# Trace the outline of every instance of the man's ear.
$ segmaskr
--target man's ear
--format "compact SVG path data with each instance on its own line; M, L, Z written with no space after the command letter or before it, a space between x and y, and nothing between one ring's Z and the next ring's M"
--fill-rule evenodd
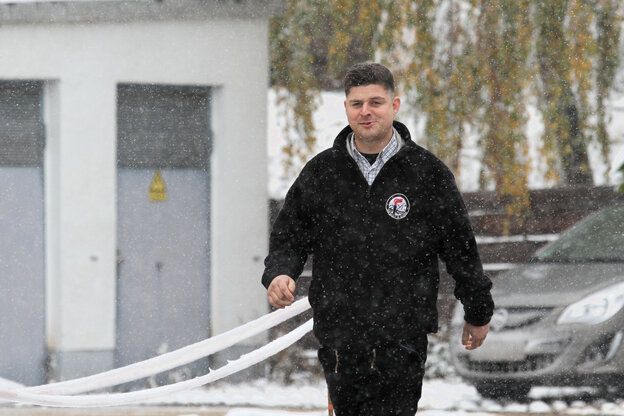
M397 114L400 108L401 101L399 97L394 97L392 101L393 112L395 116Z

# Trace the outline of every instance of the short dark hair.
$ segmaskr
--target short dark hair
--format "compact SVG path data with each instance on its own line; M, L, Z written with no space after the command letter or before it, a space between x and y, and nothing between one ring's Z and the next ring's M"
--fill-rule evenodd
M392 94L394 94L394 78L391 71L386 67L380 64L371 62L365 62L356 64L349 68L345 76L344 83L345 94L348 95L352 87L369 85L373 84L383 86L386 90Z

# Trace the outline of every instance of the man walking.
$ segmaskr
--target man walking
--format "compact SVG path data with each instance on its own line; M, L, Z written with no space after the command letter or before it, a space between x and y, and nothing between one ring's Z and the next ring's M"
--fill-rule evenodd
M345 107L348 124L336 137L333 147L321 153L308 162L290 189L273 227L262 282L267 289L270 303L280 309L294 302L295 281L300 275L308 255L313 255L313 275L309 292L314 318L314 333L321 345L318 354L337 416L415 415L421 392L427 348L427 334L438 329L436 302L439 283L438 258L445 262L447 270L456 282L455 295L464 305L465 321L462 343L470 350L479 347L485 339L493 309L490 280L484 275L467 212L450 170L432 154L413 142L406 126L394 120L402 102L394 94L394 79L389 69L377 63L360 63L350 68L345 78Z

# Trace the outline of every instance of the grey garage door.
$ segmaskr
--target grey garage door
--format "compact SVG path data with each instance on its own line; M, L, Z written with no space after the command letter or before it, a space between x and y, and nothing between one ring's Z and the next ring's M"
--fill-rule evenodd
M44 217L43 157L44 139L44 128L42 120L42 84L38 82L0 82L0 377L31 385L45 382L44 362L46 357L45 337Z
M119 85L118 90L118 303L116 365L120 366L135 362L202 340L209 336L210 254L210 197L209 157L210 149L209 110L210 95L208 89L163 86ZM168 375L175 375L205 372L208 366L206 360ZM168 378L162 374L156 381L165 382Z

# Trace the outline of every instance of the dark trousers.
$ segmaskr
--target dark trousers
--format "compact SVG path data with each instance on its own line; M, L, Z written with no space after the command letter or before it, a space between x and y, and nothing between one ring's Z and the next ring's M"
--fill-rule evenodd
M382 415L405 416L414 416L421 394L427 347L427 337L423 334L421 338L411 342L381 347L349 348L338 350L322 346L318 353L324 372L336 416L378 416Z

